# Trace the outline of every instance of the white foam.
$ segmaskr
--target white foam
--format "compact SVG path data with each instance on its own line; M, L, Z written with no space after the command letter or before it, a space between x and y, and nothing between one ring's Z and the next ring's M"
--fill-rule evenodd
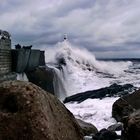
M88 99L83 102L78 104L79 103L66 103L65 106L73 113L75 117L80 119L86 122L92 123L94 125L100 130L103 128L107 128L111 125L116 123L115 119L111 117L112 107L112 105L118 98L113 97L111 98L108 97L101 100L99 99Z
M17 80L24 81L29 81L25 73L17 73Z
M65 98L61 96L69 96L78 93L90 90L98 89L104 87L109 86L114 83L122 84L126 84L128 83L140 87L140 69L139 71L140 64L138 63L135 64L129 61L122 61L118 62L108 61L97 61L92 53L86 50L75 46L66 41L62 42L59 42L55 47L47 49L46 52L46 62L49 63L58 63L58 59L60 58L64 58L66 62L66 66L62 66L62 70L61 68L60 72L58 68L56 72L61 82L55 85L60 86L55 88L61 90L56 90L56 92L60 91L57 95L61 98ZM101 100L99 99L88 99L81 103L80 104L76 103L69 103L65 104L68 109L73 113L75 117L83 120L84 121L94 124L99 130L103 128L106 128L111 125L116 123L116 122L111 116L112 104L119 98L112 97L110 98L105 98ZM52 68L54 67L53 65Z

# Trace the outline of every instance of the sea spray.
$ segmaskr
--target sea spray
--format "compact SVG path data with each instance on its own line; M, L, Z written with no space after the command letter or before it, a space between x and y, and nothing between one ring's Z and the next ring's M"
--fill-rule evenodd
M110 61L108 62L100 61L96 60L95 56L90 52L87 49L83 48L79 48L74 46L67 41L63 41L63 42L60 43L60 42L52 49L46 51L46 56L47 54L46 61L47 62L59 63L58 62L58 61L60 58L64 58L68 65L71 63L74 66L78 66L84 69L89 68L95 71L96 70L104 73L115 74L119 74L121 73L128 68L128 66L132 65L133 64L129 61L125 62L114 62Z
M119 98L117 97L108 97L101 100L99 99L88 99L83 102L79 103L75 102L76 103L66 103L65 106L73 113L75 117L89 123L91 123L97 127L99 131L100 130L104 128L108 128L111 124L112 125L116 123L115 119L111 117L112 107L113 103Z
M65 99L64 98L68 96L67 93L65 82L64 76L63 69L60 70L56 68L54 68L54 82L53 80L54 90L55 94L61 101Z
M56 84L56 92L59 91L59 96L63 98L67 96L86 91L91 90L98 89L104 87L109 86L114 83L121 84L128 84L136 85L140 87L140 61L136 62L132 61L126 61L122 60L118 61L100 61L96 60L94 55L85 49L78 48L72 45L67 41L62 42L58 44L53 48L46 50L47 60L47 66L50 62L52 68L55 69L55 73L59 84ZM81 103L73 102L64 105L73 113L75 117L87 122L91 123L96 126L99 130L103 128L107 128L111 125L117 123L111 116L111 111L112 105L119 97L108 97L101 100L99 99L88 99ZM57 90L58 87L63 90ZM59 78L60 80L62 82L59 82ZM63 93L63 95L60 94Z
M82 92L89 90L98 89L102 87L108 86L114 82L118 77L122 77L125 75L125 71L129 69L129 67L133 64L129 61L124 62L100 61L96 60L95 56L90 52L88 50L73 46L66 40L62 42L59 42L54 48L50 48L46 50L46 61L47 65L52 63L51 67L54 68L54 69L56 76L54 76L58 79L55 79L54 84L56 95L61 98L65 98L62 96L69 96L77 93Z
M25 73L17 73L17 80L24 81L29 81Z

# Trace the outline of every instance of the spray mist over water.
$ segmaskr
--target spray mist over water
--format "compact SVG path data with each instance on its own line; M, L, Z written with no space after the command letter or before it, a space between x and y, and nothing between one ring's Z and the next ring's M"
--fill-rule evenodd
M91 53L88 50L76 47L68 42L67 40L62 41L64 42L59 42L54 48L48 49L46 51L46 63L50 65L54 70L56 75L54 83L56 93L60 98L64 98L65 96L69 96L77 93L84 92L84 91L96 89L110 85L110 81L112 81L112 78L121 77L124 75L126 70L128 70L132 63L128 61L128 62L111 62L100 61L96 60L95 56Z
M21 74L17 73L17 80L24 81L29 81L25 73L19 73Z

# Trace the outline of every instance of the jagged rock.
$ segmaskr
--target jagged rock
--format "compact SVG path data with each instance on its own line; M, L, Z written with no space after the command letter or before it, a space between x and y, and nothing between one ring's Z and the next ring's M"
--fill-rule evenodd
M135 91L134 93L130 94L127 95L122 97L115 102L114 103L112 109L112 116L118 121L122 121L124 117L129 116L129 114L133 113L134 111L140 109L140 90Z
M91 135L92 134L96 134L98 132L97 128L93 125L89 123L83 121L79 119L76 119L78 123L82 129L83 132L85 136Z
M112 117L116 119L116 121L121 122L122 122L123 118L127 116L133 112L134 112L135 109L125 100L122 98L120 98L116 101L115 101L112 107Z
M105 97L119 96L120 97L124 95L126 95L131 91L134 89L133 85L129 84L121 85L114 84L108 87L102 88L97 90L82 92L84 93L80 93L67 97L66 99L65 97L64 103L78 101L76 102L80 102L79 103L89 98L95 99L93 98L99 98L101 99Z
M140 110L137 110L137 111L131 114L125 119L124 124L124 130L122 132L122 140L140 140Z
M37 86L33 84L28 82L18 81L7 81L9 82L4 82L0 84L0 140L81 140L83 139L83 135L81 131L81 129L74 117L56 97L46 92Z
M84 136L84 140L93 140L92 136Z
M123 128L123 124L122 123L118 123L113 125L112 125L107 128L107 130L112 131L121 131Z
M104 129L100 130L94 137L93 135L93 140L115 140L119 138L121 138L115 133L117 132L110 131L106 129Z
M26 74L30 82L31 82L42 88L46 91L51 93L54 94L54 88L53 83L54 77L53 70L51 68L45 67L39 67L34 70L29 72L26 72Z

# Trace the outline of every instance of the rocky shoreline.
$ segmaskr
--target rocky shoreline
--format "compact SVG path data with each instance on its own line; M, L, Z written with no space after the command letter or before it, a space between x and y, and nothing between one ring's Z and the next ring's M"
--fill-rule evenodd
M0 102L0 139L3 140L10 140L8 139L15 140L69 140L82 140L83 138L83 134L81 129L74 117L66 108L56 97L51 94L46 92L37 86L33 84L28 82L18 81L8 81L0 84L0 97L1 95Z
M81 120L76 120L72 114L66 108L55 96L47 92L35 85L29 82L19 81L8 81L0 84L0 92L1 96L0 101L0 133L0 139L5 140L10 138L13 140L18 140L19 138L25 140L54 140L58 139L63 140L83 140L81 139L90 140L115 140L119 139L124 140L133 140L131 139L139 140L140 137L139 132L140 131L139 126L140 114L139 110L140 90L135 91L134 93L125 95L121 97L113 104L112 111L112 116L117 120L115 121L122 122L111 126L106 129L103 129L99 131L97 129L94 125L85 122ZM116 131L122 131L121 135L117 135Z
M56 96L54 84L54 70L46 66L45 65L45 60L44 51L36 50L31 49L32 46L26 46L16 45L16 49L14 50L11 49L11 41L9 33L5 31L6 35L2 34L0 41L0 59L1 57L0 66L0 133L0 140L84 140L116 140L120 139L123 140L140 140L140 90L138 90L130 84L120 85L114 84L108 87L76 94L72 96L66 98L62 104ZM83 121L75 118L73 114L67 109L63 103L72 102L76 102L80 103L90 98L93 99L97 98L102 99L106 97L121 97L116 101L115 101L112 107L112 116L117 122L117 123L106 128L99 130L92 124ZM17 76L16 72L21 73L25 72L28 78L29 82L15 80ZM56 69L63 70L63 66L67 66L65 58L61 57L58 60ZM94 70L95 68L91 68L86 63L85 68L90 71ZM79 61L75 62L80 65ZM69 57L70 61L73 58ZM115 132L122 132L119 134Z
M78 102L78 103L82 102L87 99L91 98L92 99L99 98L97 99L102 99L106 97L121 97L130 93L131 92L135 91L136 89L133 85L129 84L122 85L112 84L111 86L95 90L83 92L83 93L74 94L74 95L64 98L66 99L62 102L66 103L71 102Z

